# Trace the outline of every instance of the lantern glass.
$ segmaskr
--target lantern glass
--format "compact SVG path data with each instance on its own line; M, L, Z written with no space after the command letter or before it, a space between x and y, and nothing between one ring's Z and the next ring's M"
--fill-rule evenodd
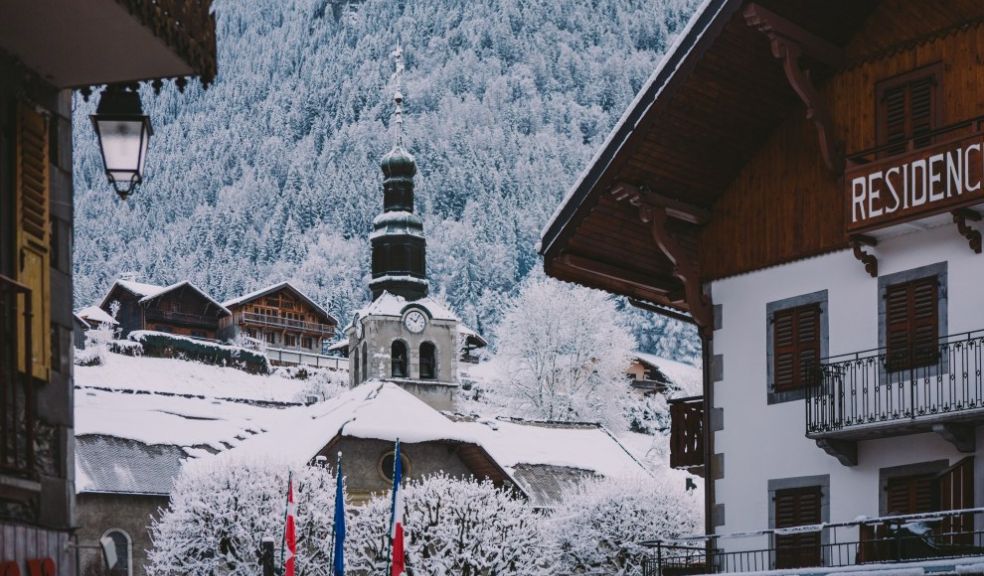
M149 117L143 114L138 94L118 87L109 87L103 95L96 113L91 117L99 142L107 178L121 197L125 199L142 180L149 141L152 132Z

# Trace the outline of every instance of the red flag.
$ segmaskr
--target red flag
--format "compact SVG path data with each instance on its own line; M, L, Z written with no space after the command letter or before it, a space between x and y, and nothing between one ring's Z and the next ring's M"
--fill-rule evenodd
M284 564L285 568L284 576L295 576L295 556L296 550L295 521L294 500L292 486L292 481L290 478L288 484L287 506L285 532L285 536L287 551Z

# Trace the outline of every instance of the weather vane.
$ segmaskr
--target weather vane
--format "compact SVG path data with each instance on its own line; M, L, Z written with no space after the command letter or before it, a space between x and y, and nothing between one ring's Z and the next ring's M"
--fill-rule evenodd
M394 95L394 100L396 107L395 118L397 137L397 146L402 146L403 105L402 82L402 76L404 69L403 54L401 46L397 45L395 49L392 53L395 63L395 71L393 75L396 85L396 89Z

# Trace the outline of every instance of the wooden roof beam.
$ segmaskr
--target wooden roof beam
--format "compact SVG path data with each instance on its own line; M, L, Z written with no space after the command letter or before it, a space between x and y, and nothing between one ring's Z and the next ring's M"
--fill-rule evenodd
M663 207L669 217L696 225L702 225L710 220L711 212L706 208L670 197L650 190L644 187L640 187L624 182L619 182L611 189L611 194L617 201L628 200L635 208L646 204Z
M823 162L834 175L842 176L844 167L843 143L834 136L833 123L826 106L819 94L810 73L802 67L800 60L804 56L814 59L834 69L840 68L844 61L843 51L838 47L755 3L751 3L745 8L743 15L747 24L769 37L773 56L782 62L783 68L790 85L806 106L808 119L812 120L817 128Z
M675 292L680 288L677 282L671 279L662 279L656 276L628 269L615 265L584 257L571 254L564 254L557 259L557 263L565 267L582 272L601 279L627 284L640 288L649 292L665 295Z

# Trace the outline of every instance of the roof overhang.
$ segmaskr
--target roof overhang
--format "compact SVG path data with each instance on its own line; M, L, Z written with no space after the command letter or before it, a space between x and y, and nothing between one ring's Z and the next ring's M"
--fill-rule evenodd
M801 113L803 105L772 45L776 35L795 34L795 41L811 49L802 53L816 83L822 83L834 70L831 63L877 6L880 0L832 0L826 3L803 0L705 0L561 204L542 233L540 248L547 275L634 298L641 302L674 309L705 327L713 318L702 292L702 277L697 267L701 227L712 219L728 216L715 213L715 202L772 133L793 112Z
M5 2L0 20L0 49L12 55L47 82L58 88L78 88L92 85L199 76L206 85L214 79L216 72L215 18L211 13L211 0L189 2L181 0L31 0Z

